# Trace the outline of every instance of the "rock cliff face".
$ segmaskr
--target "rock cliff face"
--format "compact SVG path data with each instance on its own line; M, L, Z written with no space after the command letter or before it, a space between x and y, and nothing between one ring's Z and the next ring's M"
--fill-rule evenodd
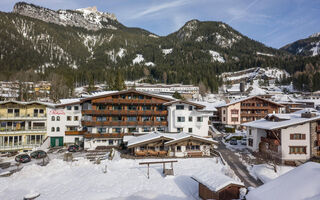
M304 39L302 39L287 45L281 48L281 49L289 52L296 55L309 56L315 56L320 55L320 33L316 33Z
M60 10L56 11L49 9L25 3L17 3L14 7L13 12L22 15L38 19L43 21L60 25L67 26L81 27L90 30L96 31L105 28L109 29L116 30L120 24L118 22L114 14L106 13L101 12L97 11L96 7L92 7L74 10Z

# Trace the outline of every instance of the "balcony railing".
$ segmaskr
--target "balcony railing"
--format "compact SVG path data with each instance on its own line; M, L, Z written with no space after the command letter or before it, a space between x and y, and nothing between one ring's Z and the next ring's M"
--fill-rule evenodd
M132 135L132 133L85 133L84 136L84 138L122 138L126 135Z
M124 115L128 116L133 115L153 115L162 116L166 116L168 115L168 111L163 111L145 110L82 110L82 114L85 115Z
M0 128L0 132L31 132L35 131L37 132L42 131L46 132L44 131L47 131L47 128L45 127L33 127L29 129L23 128L18 129L16 128Z
M100 122L90 121L82 121L82 125L85 126L167 126L168 122L166 121L104 121Z
M161 104L165 102L163 101L147 99L124 99L118 98L120 99L102 99L92 100L93 104L143 104Z
M15 120L22 119L46 119L47 115L45 114L29 115L25 115L21 114L17 115L13 114L9 115L9 114L7 115L0 115L0 119L17 119Z
M65 135L83 135L85 132L86 131L65 131Z
M36 147L40 147L40 144L24 144L26 145L21 145L5 146L0 146L0 151L10 151L28 149L32 149Z

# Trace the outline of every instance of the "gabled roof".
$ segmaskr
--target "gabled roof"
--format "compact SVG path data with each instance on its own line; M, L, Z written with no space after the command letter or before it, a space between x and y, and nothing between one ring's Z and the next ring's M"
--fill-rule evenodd
M16 101L12 100L13 101L0 101L0 105L2 105L10 103L22 105L28 105L37 104L46 106L50 107L54 107L55 104L51 103L36 101L24 102L20 101Z
M132 138L128 139L128 142L127 147L130 148L144 144L150 142L156 141L160 139L169 140L168 142L165 142L165 145L169 145L186 139L190 139L201 140L201 141L213 144L214 143L218 143L218 142L208 138L204 138L199 136L188 134L190 133L162 133L155 131L156 132L149 133L145 135L139 136Z
M199 136L185 133L181 133L179 134L175 137L176 138L170 141L166 142L165 141L165 145L169 145L177 143L182 141L189 140L196 140L212 144L218 144L218 142L210 138L206 138Z
M165 97L161 95L157 95L144 92L135 90L136 89L131 89L129 90L125 90L117 92L112 92L105 94L89 97L82 99L81 102L83 102L94 99L106 97L116 95L126 94L131 92L142 95L149 96L157 98L168 101L172 101L176 99L172 97L171 98L166 96L167 97Z
M217 192L218 192L231 185L235 185L240 187L244 187L244 185L242 182L234 180L234 179L225 175L220 172L217 172L213 171L209 173L204 171L200 172L197 172L199 173L192 175L192 178L198 182L204 185L209 189L212 191Z
M320 195L320 164L313 162L308 162L296 168L291 170L275 179L268 182L259 187L249 191L249 192L246 196L246 200L260 200L283 199L306 200L319 199Z
M196 107L201 109L204 108L205 108L205 106L197 103L187 101L183 100L178 100L174 101L171 101L163 104L165 105L180 104L178 103L183 104L185 104L192 105Z
M266 119L262 119L254 121L241 124L243 126L257 128L261 129L270 130L278 129L288 127L295 125L301 124L317 120L320 120L320 113L317 112L315 116L310 118L305 118L301 117L301 113L308 112L306 109L303 110L288 114L271 114L267 115L267 118L271 119L273 118L277 118L282 120L276 121L270 121Z
M216 106L219 107L225 107L238 103L254 98L257 98L261 100L266 101L270 103L274 104L280 107L284 107L284 106L278 103L274 102L270 100L265 99L258 96L250 96L252 97L248 97L241 99L236 100L224 105Z

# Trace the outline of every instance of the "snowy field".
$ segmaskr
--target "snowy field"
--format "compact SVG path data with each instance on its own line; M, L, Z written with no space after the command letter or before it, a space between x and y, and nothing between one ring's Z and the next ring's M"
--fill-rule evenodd
M207 171L213 173L233 174L228 167L223 166L217 158L202 158L180 159L174 165L174 170L175 176L169 176L165 177L162 173L162 164L150 166L150 179L147 178L147 166L141 166L138 162L153 161L159 161L159 159L139 159L135 160L127 159L122 159L116 156L114 160L106 160L97 165L83 158L73 162L65 162L60 159L52 159L48 165L44 167L34 164L25 166L21 171L16 173L9 177L0 178L0 199L10 200L23 199L24 196L31 193L40 193L38 200L75 199L82 200L117 199L198 199L198 185L194 180L190 178L195 173ZM107 173L104 173L105 166L107 166ZM168 163L167 168L171 166Z

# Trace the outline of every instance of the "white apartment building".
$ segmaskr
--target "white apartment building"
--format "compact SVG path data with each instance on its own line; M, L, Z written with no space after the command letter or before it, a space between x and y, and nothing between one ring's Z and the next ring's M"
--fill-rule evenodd
M58 146L62 146L65 144L79 144L83 141L83 137L81 129L81 107L79 99L70 99L66 100L61 100L61 104L54 105L54 108L48 108L47 127L47 132L50 139L50 146L53 147Z
M270 157L279 159L283 162L298 161L305 161L314 156L320 156L320 125L320 114L314 110L310 111L305 109L291 114L270 114L263 119L242 124L242 125L247 127L247 147L253 151L257 152L266 153Z
M204 137L208 137L209 127L208 122L209 124L209 118L212 114L211 111L204 110L205 106L198 104L186 101L174 101L163 104L167 106L168 114L168 132L184 132Z

